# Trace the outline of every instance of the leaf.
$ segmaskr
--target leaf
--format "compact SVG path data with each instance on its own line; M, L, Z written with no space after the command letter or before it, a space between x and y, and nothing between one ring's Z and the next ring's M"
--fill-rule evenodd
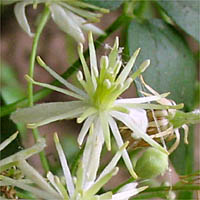
M16 126L9 118L9 116L5 116L1 118L0 134L1 132L0 143L1 143L6 139L12 135L17 131L17 127ZM17 139L16 139L11 143L5 149L0 152L0 160L15 153L20 150L18 147L21 146L20 140L18 135ZM1 105L2 107L5 103L1 95L0 94L1 101L0 99Z
M13 70L12 66L10 66L7 64L3 62L1 64L2 79L1 77L2 84L1 93L4 100L6 104L10 104L16 101L25 96L24 90L17 79L17 75L15 71Z
M199 13L200 7L200 1L198 0L194 1L190 0L192 1L185 0L187 1L175 0L171 1L167 0L159 0L158 3L166 13L169 16L174 20L176 24L177 24L186 32L200 42L200 34L199 29L200 17Z
M97 6L100 7L112 10L114 10L120 7L124 0L116 0L118 1L114 0L108 0L110 1L106 0L84 0L84 2L92 4Z
M195 86L196 70L195 61L193 55L189 49L187 45L183 39L173 28L162 21L163 20L154 19L152 20L145 20L141 22L133 21L129 24L127 35L127 50L130 56L137 48L142 47L141 52L137 59L134 69L135 71L138 65L146 59L150 59L151 63L147 70L143 74L145 80L149 85L160 93L171 92L169 98L172 99L178 103L184 103L186 109L191 110L193 106L195 97ZM137 79L136 86L139 91L143 88L141 84Z

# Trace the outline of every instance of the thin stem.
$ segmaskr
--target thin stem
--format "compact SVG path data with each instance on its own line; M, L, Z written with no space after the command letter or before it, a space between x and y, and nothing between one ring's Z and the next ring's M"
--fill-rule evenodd
M37 49L40 37L41 34L47 22L49 17L50 11L48 7L45 7L41 18L35 34L33 42L31 55L30 59L29 70L29 75L32 79L34 75L35 58L36 60ZM33 83L29 81L28 84L28 104L29 106L33 106L34 99L33 96ZM46 172L50 171L49 170L48 162L45 156L45 154L43 150L39 155L40 155L40 159L43 167L45 171ZM39 132L36 128L35 130L34 128L33 133L35 141L37 141L40 136Z
M200 185L177 185L173 186L164 186L156 187L148 188L144 191L142 193L156 192L161 191L159 192L164 191L171 191L169 190L176 191L183 191L200 190Z
M34 75L35 58L36 60L37 49L39 41L40 36L45 25L47 23L50 12L48 7L45 7L44 12L43 10L42 18L41 16L40 22L36 31L33 42L31 55L30 59L29 70L29 75L32 79ZM29 106L33 106L33 84L32 82L28 82L28 104Z
M99 48L103 41L110 35L117 30L120 26L125 24L129 22L131 19L131 17L122 15L117 18L106 31L106 35L102 36L99 37L95 42L96 49L97 48ZM8 105L4 106L1 108L0 117L7 115L16 110L16 108L20 107L24 107L28 105L28 99L26 98L25 98L18 100L18 101ZM79 69L81 65L79 59L75 61L74 64L69 67L67 71L62 74L62 77L66 79L68 78ZM33 101L36 102L41 99L45 97L53 91L44 88L40 90L33 95ZM87 58L89 55L89 53L87 49L84 53L84 57ZM53 81L51 84L58 86L61 84L57 82L59 81Z
M167 193L170 191L195 191L200 190L200 185L176 185L174 186L164 186L148 188L133 198L134 200L137 199L149 199L157 197L164 198L166 198Z

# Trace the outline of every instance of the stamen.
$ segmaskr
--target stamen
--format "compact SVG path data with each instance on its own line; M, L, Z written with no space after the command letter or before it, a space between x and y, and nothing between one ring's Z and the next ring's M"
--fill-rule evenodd
M82 96L86 97L88 95L84 94L86 93L84 92L67 81L59 75L48 66L45 63L41 58L42 57L37 56L37 60L40 65L41 66L48 72L57 80L68 88L75 92L76 93Z
M185 124L183 125L182 126L183 130L184 128L184 143L187 144L189 143L188 140L189 127Z
M175 142L169 150L169 154L171 154L178 146L180 142L180 134L178 129L175 129L176 141Z
M88 38L89 40L89 49L90 59L91 71L94 73L95 77L98 77L98 73L97 62L96 53L93 40L92 32L90 30Z
M59 139L56 133L54 135L54 140L56 147L62 167L65 178L66 183L69 193L70 197L74 196L73 195L75 190L72 178L71 173L69 169L65 155L61 145L59 141Z
M120 74L119 77L118 77L116 82L119 83L120 83L124 82L131 70L140 51L140 48L136 50L131 58L123 70Z
M135 80L139 75L145 71L150 64L150 60L148 60L150 59L146 60L140 65L138 70L130 76L133 78L131 79Z
M30 77L27 75L25 75L25 79L28 81L33 83L33 84L41 86L55 91L68 95L81 100L85 100L83 99L85 98L73 92L69 91L65 89L64 89L48 84L35 81Z

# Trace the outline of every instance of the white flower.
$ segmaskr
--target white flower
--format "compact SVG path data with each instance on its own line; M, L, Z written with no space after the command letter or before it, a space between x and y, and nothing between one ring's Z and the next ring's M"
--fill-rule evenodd
M7 4L16 3L14 9L15 15L19 24L25 32L26 32L32 37L35 35L31 31L28 21L25 14L25 7L28 5L33 4L33 7L36 8L37 4L44 3L49 7L53 21L58 25L60 29L68 34L72 37L78 42L84 42L85 38L83 32L84 31L91 31L95 34L101 35L102 34L106 34L102 30L88 22L95 22L99 21L99 17L101 17L101 14L92 12L85 9L90 9L98 11L105 13L109 12L109 10L102 8L100 8L82 1L60 0L3 0L2 3Z
M125 67L122 68L122 64L121 57L118 52L119 50L119 42L117 37L113 48L108 56L102 56L100 62L100 69L98 69L96 55L91 32L89 35L90 70L88 67L83 55L83 47L80 43L78 50L83 69L83 74L80 70L76 76L84 89L80 89L68 82L52 70L39 58L38 60L41 66L45 69L56 79L66 86L69 89L64 89L51 85L34 81L34 80L27 76L28 81L32 81L34 84L49 88L78 99L74 101L68 102L46 103L37 105L33 107L29 108L18 109L11 117L15 122L21 122L28 123L28 128L34 128L59 120L77 118L77 122L80 123L84 122L78 138L79 145L81 146L87 133L92 124L94 124L94 134L98 135L98 139L101 145L105 142L108 150L111 150L110 130L112 133L119 148L124 144L118 128L116 120L120 121L135 133L133 134L138 138L142 138L151 145L166 153L168 152L159 144L155 141L145 132L148 125L147 120L146 111L143 109L164 109L177 107L179 106L151 104L148 102L161 100L168 94L150 96L148 97L135 98L117 99L131 84L135 78L139 75L149 66L150 62L149 60L144 61L140 66L137 71L129 76L132 68L140 49L135 52L128 62ZM124 150L122 156L129 171L133 177L137 177L133 170L130 159L126 150Z
M7 177L0 175L0 185L9 185L17 187L30 192L36 198L40 198L46 200L52 199L57 200L104 200L102 199L111 200L127 200L131 197L146 189L146 186L138 188L135 187L139 184L135 182L127 184L122 187L114 195L110 190L102 194L97 194L100 189L117 173L118 169L116 166L117 163L121 157L123 151L127 145L127 143L123 145L103 171L102 171L98 177L96 177L96 173L99 167L99 163L97 166L94 162L94 159L99 159L100 155L95 153L99 147L99 144L95 145L91 144L92 137L95 137L91 127L90 135L85 147L82 159L79 164L76 174L76 177L72 177L71 173L68 166L67 161L62 148L59 141L57 134L55 134L54 139L59 156L64 176L65 183L63 183L62 179L54 175L50 172L47 173L47 180L42 177L32 166L27 163L24 159L18 160L19 163L18 166L22 171L25 176L25 179L17 180ZM91 151L95 151L92 154Z

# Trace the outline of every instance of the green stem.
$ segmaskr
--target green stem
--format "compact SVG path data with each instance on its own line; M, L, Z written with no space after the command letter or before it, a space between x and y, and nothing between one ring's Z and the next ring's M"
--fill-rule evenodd
M134 200L137 199L149 199L158 197L162 198L166 198L166 194L167 195L169 191L195 191L200 190L200 186L198 185L177 185L175 186L164 186L148 188L133 198Z
M160 191L158 192L165 191L189 191L196 190L200 190L200 185L177 185L173 186L164 186L156 187L148 188L144 191L142 193L156 192Z
M29 71L29 75L32 79L34 75L35 58L36 60L37 49L40 37L41 34L48 20L50 13L50 11L48 7L45 7L41 18L35 34L33 42L31 55L30 60ZM29 106L33 106L34 99L33 98L33 86L32 82L28 82L28 104ZM50 171L49 170L48 162L45 156L45 154L43 150L39 155L40 155L40 159L43 167L46 172ZM33 133L35 141L37 141L40 136L39 132L36 128L35 130L34 128Z
M42 16L40 20L40 22L36 31L33 42L31 55L30 60L29 69L29 73L28 73L31 78L33 78L34 74L35 58L36 58L37 50L38 45L40 36L43 30L46 23L47 23L50 12L48 7L45 7L44 11L43 12ZM29 106L33 106L33 84L32 82L28 82L28 104Z
M132 18L131 17L122 15L117 18L106 31L106 35L105 36L101 36L95 41L95 45L97 49L107 37L117 30L120 26L125 24L129 22ZM7 115L14 111L19 107L24 107L28 105L28 100L27 98L23 98L14 103L4 106L1 109L0 117ZM81 65L79 60L77 60L67 71L62 74L62 77L66 79L68 78L79 69ZM44 88L40 90L33 95L33 101L36 102L41 99L45 97L53 91ZM87 58L89 56L88 51L87 49L84 53L85 58ZM53 81L52 84L58 86L61 84L57 81Z

